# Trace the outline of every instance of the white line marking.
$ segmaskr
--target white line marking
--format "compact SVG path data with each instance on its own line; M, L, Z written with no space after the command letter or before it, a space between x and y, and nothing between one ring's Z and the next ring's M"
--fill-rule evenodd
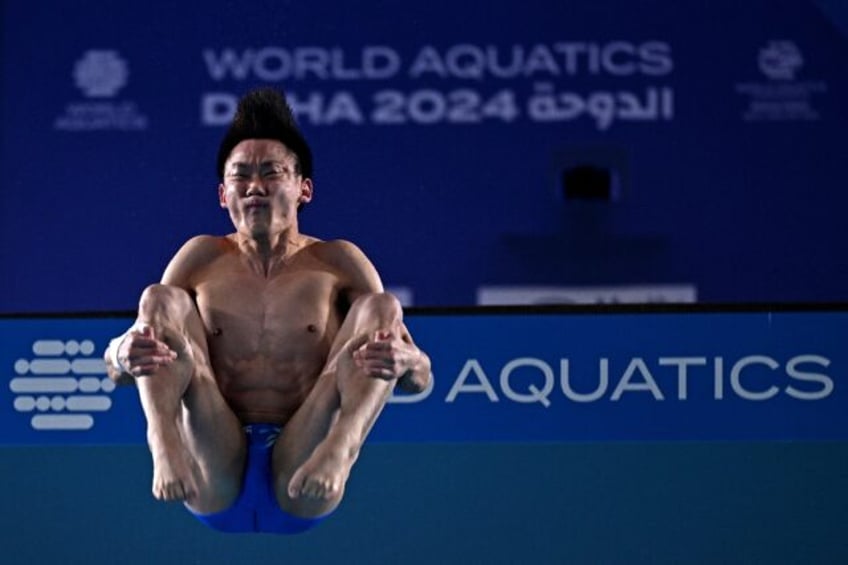
M98 358L94 358L92 359L75 359L71 364L71 371L75 374L106 374L106 367L104 361Z
M37 355L56 356L64 354L65 350L65 343L59 340L38 340L33 343L32 348L34 354Z
M10 388L13 393L69 393L76 392L78 385L77 379L69 377L63 378L15 378L10 381Z
M30 362L29 370L33 374L66 374L70 371L71 365L69 361L62 359L35 359Z
M85 377L80 379L79 380L79 391L86 393L95 393L100 391L101 387L101 380L96 377Z
M110 409L112 404L111 399L106 396L72 396L67 399L66 404L67 409L71 411L106 411Z
M86 414L84 415L35 415L31 420L32 427L37 430L87 430L93 428L94 420L92 416Z
M21 412L30 412L34 410L36 405L35 397L30 396L21 396L14 399L14 407L16 411Z

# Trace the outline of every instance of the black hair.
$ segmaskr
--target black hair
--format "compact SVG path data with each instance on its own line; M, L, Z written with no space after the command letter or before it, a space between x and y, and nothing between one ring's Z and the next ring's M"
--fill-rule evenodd
M269 139L278 140L297 156L297 172L306 178L312 178L313 168L311 149L299 130L290 107L281 91L271 88L261 88L247 93L239 102L233 121L221 142L217 158L217 174L223 181L225 164L235 146L247 139Z

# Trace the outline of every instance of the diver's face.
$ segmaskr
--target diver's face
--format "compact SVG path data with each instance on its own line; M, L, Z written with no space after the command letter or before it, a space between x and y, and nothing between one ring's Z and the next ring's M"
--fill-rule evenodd
M309 202L312 197L312 182L297 172L297 156L279 141L266 139L250 139L241 142L233 148L224 166L224 180L219 186L219 199L221 206L228 209L230 217L237 231L254 238L272 237L297 225L297 210L300 205Z

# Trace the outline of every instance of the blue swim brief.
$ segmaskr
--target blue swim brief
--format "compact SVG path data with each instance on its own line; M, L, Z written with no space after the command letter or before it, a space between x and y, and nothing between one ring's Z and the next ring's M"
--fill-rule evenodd
M328 515L315 518L302 518L289 514L280 508L276 498L271 467L271 456L275 442L281 430L279 426L268 424L251 424L244 427L247 441L247 460L240 495L228 509L212 514L199 514L189 510L199 520L215 530L232 533L256 532L282 534L295 534L307 531L322 522Z

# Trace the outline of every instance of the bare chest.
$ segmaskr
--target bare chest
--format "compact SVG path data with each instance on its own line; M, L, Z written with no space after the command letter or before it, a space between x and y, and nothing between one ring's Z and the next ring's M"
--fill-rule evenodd
M211 273L195 286L197 306L205 327L213 370L224 383L237 382L246 386L275 386L282 378L295 379L309 378L321 369L341 321L339 305L339 279L332 273L321 269L299 268L267 278L243 270L229 269Z

